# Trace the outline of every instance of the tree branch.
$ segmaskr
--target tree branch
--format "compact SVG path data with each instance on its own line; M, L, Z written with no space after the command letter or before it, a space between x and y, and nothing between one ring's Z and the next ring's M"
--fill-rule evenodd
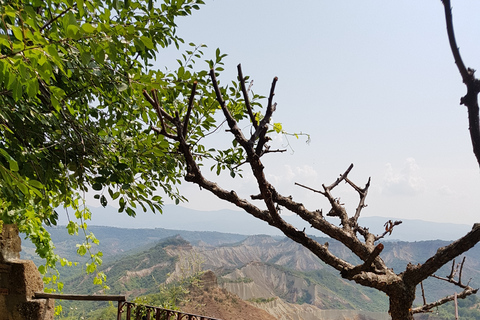
M193 107L194 99L198 82L196 81L194 81L191 94L189 98L188 108L187 111L186 115L184 119L183 126L183 136L186 137L188 128L188 126L190 119L191 112Z
M266 134L268 130L268 125L271 119L271 117L276 108L276 104L273 104L273 100L276 83L279 78L275 77L272 82L268 102L267 108L265 114L258 127L255 133L251 138L250 141L255 141L254 137L256 136L260 137L255 151L258 156L262 155L263 151L263 147L268 140Z
M394 227L401 224L403 222L401 221L396 221L392 222L392 220L388 220L385 224L385 230L382 234L375 237L375 241L377 241L385 237L387 234L388 232L391 236Z
M442 0L444 7L447 31L451 50L455 60L455 62L460 73L463 81L467 87L467 94L461 98L461 103L467 107L469 123L469 128L474 154L480 166L480 114L478 102L478 95L480 91L480 81L474 77L475 70L466 67L460 55L456 42L453 27L453 21L450 0Z
M414 308L411 310L413 314L420 313L424 313L438 306L442 305L455 299L455 293L454 295L450 295L436 301L435 302L418 307ZM478 289L474 289L469 287L469 288L463 290L461 293L457 294L457 298L463 299L470 295L475 294L477 293Z
M454 57L455 63L457 66L462 77L464 83L467 84L471 79L471 75L467 70L464 64L460 54L459 49L456 43L455 35L453 25L452 9L451 7L450 0L441 0L444 6L444 10L446 22L447 33L451 50Z
M357 186L347 177L345 177L345 181L351 186L359 193L360 199L359 203L356 209L355 215L351 218L351 221L356 224L360 215L362 209L366 207L365 201L368 191L368 187L369 189L371 179L369 178L364 188L362 189Z
M50 20L43 26L38 30L41 32L49 26L58 19L62 17L64 15L69 11L73 9L78 5L76 4L75 4L71 7L67 8L61 12L55 17Z
M404 281L414 284L417 284L433 274L444 265L456 257L467 251L480 241L480 223L475 223L472 230L463 237L450 244L449 245L438 249L436 254L430 258L423 264L415 266L409 265L404 273Z
M241 88L244 98L245 106L249 115L254 128L256 129L258 128L258 124L251 107L250 102L248 95L248 92L245 85L245 79L243 76L242 67L241 69L241 64L238 64L237 67L238 73L238 77L240 82Z
M210 69L210 75L218 103L219 103L225 117L228 125L230 129L234 135L236 139L243 147L248 149L248 142L243 135L242 131L241 131L233 117L231 115L224 101L217 82L214 69Z

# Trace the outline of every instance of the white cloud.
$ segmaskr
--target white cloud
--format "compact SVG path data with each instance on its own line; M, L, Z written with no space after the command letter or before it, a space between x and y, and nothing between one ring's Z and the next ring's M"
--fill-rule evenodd
M268 178L271 183L275 186L286 183L290 185L295 182L298 182L303 184L310 183L318 183L317 178L318 175L316 170L312 167L308 165L297 166L293 167L290 165L286 164L281 166L280 170L274 170L275 174L268 174Z
M425 181L420 175L420 169L414 158L407 158L402 169L398 172L389 162L385 166L385 170L382 193L390 195L398 195L413 196L423 192L425 188Z
M449 187L447 185L443 185L437 189L437 192L439 196L455 196L457 195L455 191L454 191Z

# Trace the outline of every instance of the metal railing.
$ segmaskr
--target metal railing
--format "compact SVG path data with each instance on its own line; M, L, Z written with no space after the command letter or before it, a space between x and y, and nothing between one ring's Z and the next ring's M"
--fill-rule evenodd
M127 302L125 296L113 295L73 295L63 294L41 293L34 293L34 299L49 299L72 300L95 301L117 301L118 303L117 320L195 320L221 320L214 318L186 313L179 311L171 310L152 306L137 304L131 302ZM125 318L121 317L125 314Z
M170 310L152 306L144 305L137 305L134 303L124 301L126 302L119 302L119 307L117 315L117 320L122 320L122 315L124 312L126 316L125 320L191 320L220 320L214 318L192 314L186 313L180 311Z

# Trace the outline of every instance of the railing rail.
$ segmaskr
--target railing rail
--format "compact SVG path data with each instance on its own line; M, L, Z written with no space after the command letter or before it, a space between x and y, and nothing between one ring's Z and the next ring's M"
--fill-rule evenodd
M126 313L126 316L125 320L221 320L214 318L193 314L187 313L179 311L171 310L152 306L144 305L137 305L131 302L119 302L119 310L117 316L117 320L122 320L122 313Z
M193 314L146 305L138 305L132 302L127 302L125 296L115 295L90 295L68 294L38 293L34 293L34 299L49 299L72 300L95 301L117 301L118 303L117 320L122 320L122 315L125 314L125 320L221 320L219 319Z
M35 299L49 299L72 300L95 301L116 301L121 302L126 301L126 297L119 295L92 295L70 294L65 294L43 293L37 293L33 294Z

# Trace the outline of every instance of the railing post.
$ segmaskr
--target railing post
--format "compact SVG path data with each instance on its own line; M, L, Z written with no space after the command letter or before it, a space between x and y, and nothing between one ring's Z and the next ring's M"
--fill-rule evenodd
M133 306L133 304L129 303L127 303L127 311L126 320L131 320L131 310Z
M120 301L118 301L117 317L117 320L121 320L121 315L123 311L122 309L124 302Z
M149 307L147 307L146 310L146 320L150 320L151 318L150 314L151 314L152 309Z

